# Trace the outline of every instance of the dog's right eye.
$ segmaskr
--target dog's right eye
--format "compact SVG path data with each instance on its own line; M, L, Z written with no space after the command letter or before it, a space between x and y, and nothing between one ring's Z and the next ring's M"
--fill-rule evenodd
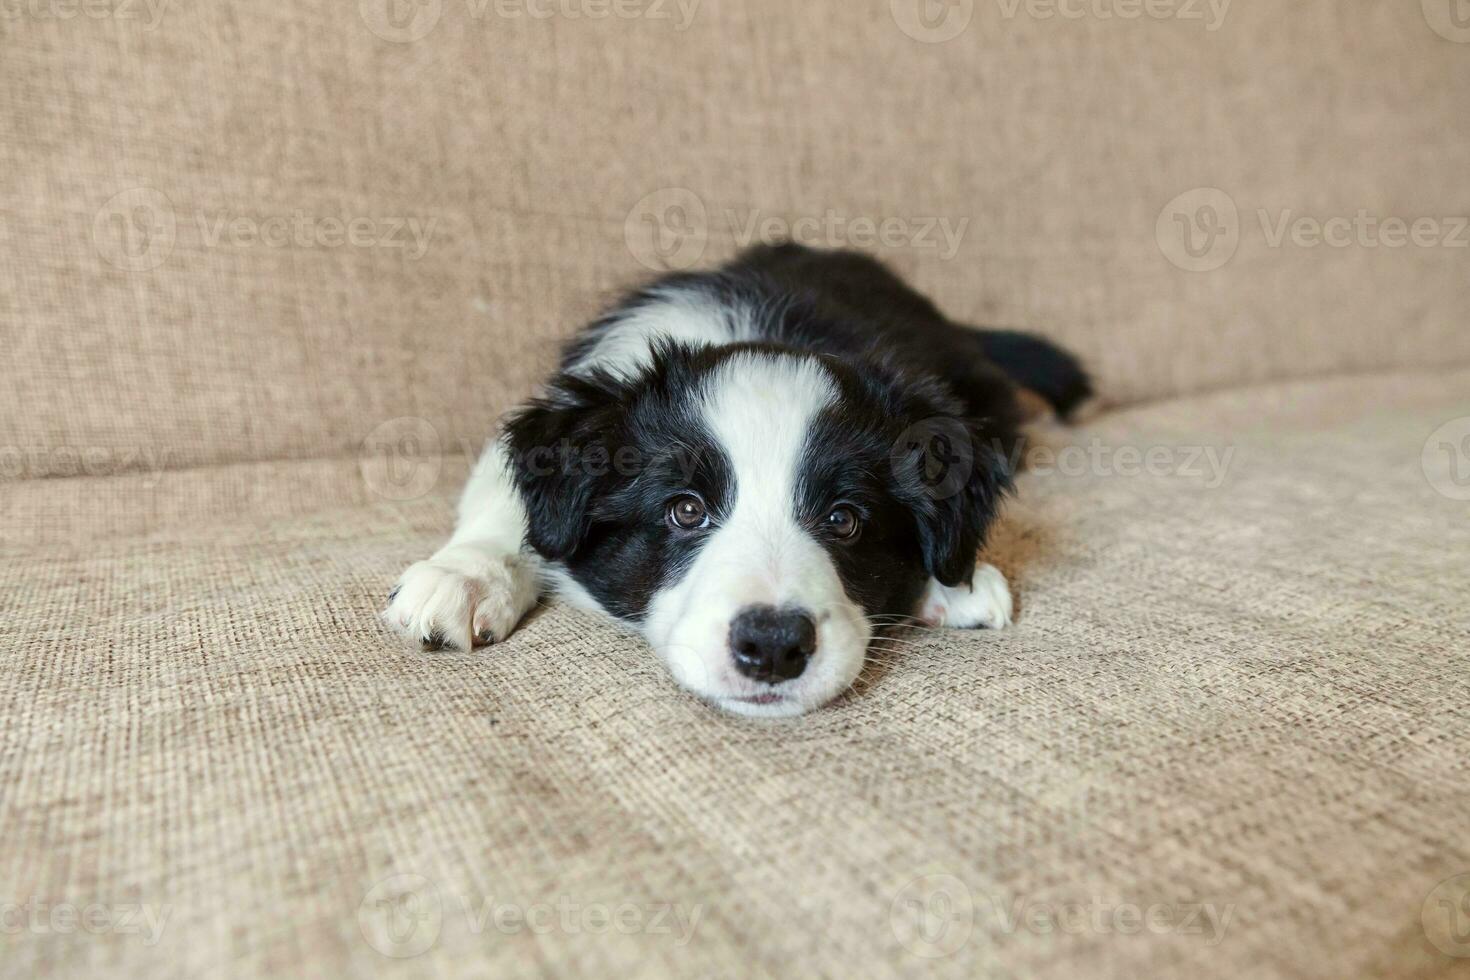
M670 501L667 513L668 521L680 530L695 530L708 525L708 515L704 502L694 495L682 495Z

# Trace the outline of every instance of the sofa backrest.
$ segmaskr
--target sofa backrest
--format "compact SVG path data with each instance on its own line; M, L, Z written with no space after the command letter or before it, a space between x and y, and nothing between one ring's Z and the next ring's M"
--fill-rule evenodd
M1451 17L1453 0L1389 3L1138 0L315 0L285 4L142 1L132 5L28 4L0 21L6 93L0 104L0 319L7 359L0 394L0 447L101 450L173 467L352 454L392 419L423 418L447 449L476 446L554 360L556 346L615 292L657 269L715 262L749 242L778 237L878 251L961 320L1042 330L1084 354L1111 400L1123 403L1280 378L1470 362L1470 251L1463 216L1470 214L1470 30Z

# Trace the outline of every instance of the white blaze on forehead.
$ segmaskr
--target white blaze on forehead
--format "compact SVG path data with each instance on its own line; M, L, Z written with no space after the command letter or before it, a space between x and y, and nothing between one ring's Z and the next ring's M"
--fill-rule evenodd
M709 376L703 390L703 420L730 461L734 476L735 505L730 517L769 523L781 517L792 519L795 514L797 486L803 458L815 418L838 399L837 386L828 371L817 360L752 352L734 356Z

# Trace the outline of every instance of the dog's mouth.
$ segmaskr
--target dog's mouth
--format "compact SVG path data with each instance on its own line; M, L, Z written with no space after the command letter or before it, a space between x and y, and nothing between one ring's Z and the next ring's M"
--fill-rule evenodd
M787 718L806 714L813 706L792 692L772 690L768 691L722 694L707 698L713 705L733 714L756 718Z
M770 705L782 703L791 700L788 696L775 692L769 692L754 695L734 697L727 700L753 705Z

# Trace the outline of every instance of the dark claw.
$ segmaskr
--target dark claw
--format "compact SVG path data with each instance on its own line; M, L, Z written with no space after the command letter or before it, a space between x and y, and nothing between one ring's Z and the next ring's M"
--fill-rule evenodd
M391 604L399 594L401 590L401 586L395 586L388 595L388 600Z
M428 635L422 638L422 644L427 651L433 652L443 650L446 644L446 637L440 630L434 630Z
M495 637L493 631L487 628L481 631L478 635L478 640L484 645L492 645L495 641Z

